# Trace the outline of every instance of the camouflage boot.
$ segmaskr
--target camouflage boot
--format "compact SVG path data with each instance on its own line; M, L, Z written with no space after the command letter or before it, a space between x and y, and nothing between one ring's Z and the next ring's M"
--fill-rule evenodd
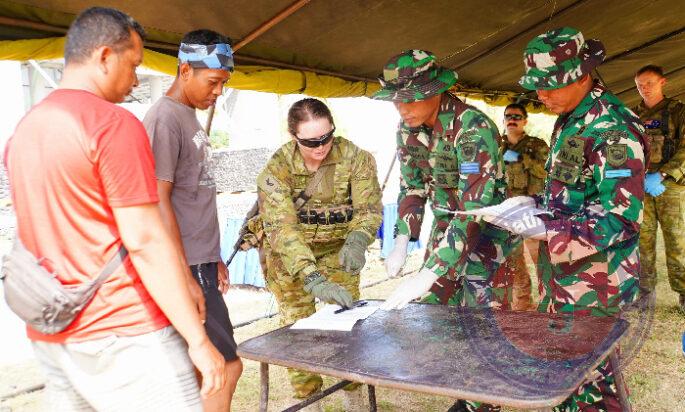
M315 402L300 409L300 411L305 412L324 412L324 409L322 404L320 400ZM292 402L291 406L301 402L304 400L301 398L292 398Z

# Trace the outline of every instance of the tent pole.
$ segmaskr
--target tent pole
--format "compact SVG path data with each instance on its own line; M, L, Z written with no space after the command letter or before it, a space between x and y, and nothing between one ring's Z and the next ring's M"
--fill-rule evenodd
M243 38L233 47L233 51L236 51L249 43L253 40L261 35L283 20L291 15L307 4L312 0L298 0L296 1L273 17L262 24Z

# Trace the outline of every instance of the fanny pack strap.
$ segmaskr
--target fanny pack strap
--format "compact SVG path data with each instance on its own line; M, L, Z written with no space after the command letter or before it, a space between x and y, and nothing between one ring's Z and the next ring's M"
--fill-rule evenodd
M128 254L128 251L122 243L117 251L108 262L94 281L94 285L97 287L101 286L106 280L123 262Z

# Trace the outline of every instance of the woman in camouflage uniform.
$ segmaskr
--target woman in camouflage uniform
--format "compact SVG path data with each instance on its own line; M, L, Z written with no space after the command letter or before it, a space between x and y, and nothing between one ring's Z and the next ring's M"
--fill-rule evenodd
M282 326L315 313L315 298L349 307L359 296L359 273L365 263L365 251L374 238L382 219L381 193L378 182L375 161L371 154L361 149L346 139L334 135L335 127L331 113L327 106L319 100L308 98L296 102L290 109L288 115L288 131L294 139L281 147L272 157L258 178L259 209L264 228L264 245L262 249L265 260L266 282L279 303ZM322 377L300 371L288 370L297 398L306 397L321 389ZM296 203L320 168L324 168L319 182L308 201L298 211Z

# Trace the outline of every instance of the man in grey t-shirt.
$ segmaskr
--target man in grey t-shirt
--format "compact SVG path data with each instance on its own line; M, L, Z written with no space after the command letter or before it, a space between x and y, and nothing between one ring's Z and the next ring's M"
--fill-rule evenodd
M203 401L204 411L230 411L230 405L237 381L242 371L242 364L236 353L236 345L227 308L222 295L228 288L228 270L220 255L219 230L216 200L216 189L211 166L212 158L208 137L198 121L195 113L196 109L206 109L215 103L233 69L232 55L228 38L210 30L197 30L184 35L179 51L179 67L176 79L164 97L154 104L145 117L144 124L150 137L154 156L160 207L165 223L176 243L180 258L188 269L189 288L197 299L201 311L206 304L205 328L210 339L226 359L226 385L221 392Z

